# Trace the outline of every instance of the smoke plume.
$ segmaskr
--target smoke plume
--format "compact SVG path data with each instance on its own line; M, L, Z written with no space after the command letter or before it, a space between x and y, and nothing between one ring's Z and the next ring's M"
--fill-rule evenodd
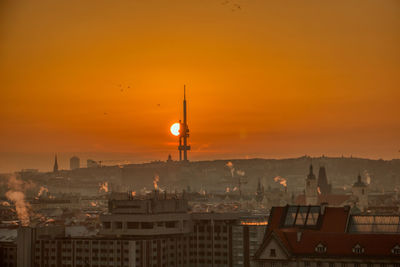
M285 187L287 187L287 180L284 178L280 176L276 176L274 179L274 181L279 183L280 184Z
M371 178L367 170L364 170L364 175L366 180L366 184L369 185L371 182Z
M241 170L237 170L236 173L237 174L240 176L244 176L245 174L245 172Z
M233 163L229 161L229 162L226 163L226 166L230 169L231 175L233 178L234 176L235 168L233 167Z
M30 222L29 210L30 206L25 200L25 191L34 188L35 184L31 181L26 182L22 180L18 179L14 176L10 176L8 179L8 190L5 195L9 200L13 202L16 208L17 215L20 221L22 226L28 226Z
M109 190L108 186L108 182L103 182L105 183L101 183L100 182L99 187L100 185L99 192L103 192L107 193Z
M155 190L159 190L158 183L160 179L159 178L158 174L155 174L154 178L153 179L153 185Z
M44 194L45 192L48 193L49 191L46 187L42 186L40 188L37 196L38 198Z
M26 203L24 193L20 191L8 190L5 195L8 199L13 202L16 208L17 215L18 217L21 222L22 226L28 226L30 222L28 208L30 203Z

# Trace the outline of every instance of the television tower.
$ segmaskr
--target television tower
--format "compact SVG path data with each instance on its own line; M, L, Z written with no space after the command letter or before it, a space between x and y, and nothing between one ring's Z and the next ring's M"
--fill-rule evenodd
M189 138L189 130L187 124L187 117L186 98L186 88L184 84L184 91L183 110L183 124L180 120L180 129L181 129L179 137L179 148L178 146L179 153L179 157L180 161L188 162L187 156L187 152L192 148L188 145L187 140L188 136ZM183 153L183 160L182 157L182 151ZM182 143L183 140L183 145Z

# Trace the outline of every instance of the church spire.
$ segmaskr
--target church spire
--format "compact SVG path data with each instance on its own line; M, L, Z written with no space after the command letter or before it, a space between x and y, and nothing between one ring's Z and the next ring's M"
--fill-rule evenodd
M309 169L310 170L308 175L307 178L310 179L316 179L316 178L313 172L313 166L311 163Z
M54 173L58 172L58 168L57 155L55 155L55 160L53 170Z

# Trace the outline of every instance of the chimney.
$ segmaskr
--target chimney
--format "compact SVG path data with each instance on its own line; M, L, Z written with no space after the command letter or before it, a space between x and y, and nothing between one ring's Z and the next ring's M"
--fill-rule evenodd
M300 242L301 241L302 233L303 232L299 231L297 233L297 242Z

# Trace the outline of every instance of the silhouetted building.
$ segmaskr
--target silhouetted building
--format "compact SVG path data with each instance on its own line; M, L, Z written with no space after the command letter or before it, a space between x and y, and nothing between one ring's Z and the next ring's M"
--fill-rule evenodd
M56 172L58 172L58 166L57 155L55 155L55 159L53 169L54 174Z
M99 163L91 159L88 159L87 162L87 168L92 168L99 167Z
M318 195L317 180L313 172L313 167L311 163L309 170L309 173L306 180L305 193L305 197L306 205L316 205L318 202Z
M79 169L80 167L80 161L79 157L74 156L70 158L70 169L72 170Z
M298 205L318 205L324 203L328 204L331 206L339 206L350 205L352 196L345 194L331 194L331 187L327 181L326 171L324 167L320 167L318 181L314 174L312 165L310 165L310 170L306 180L306 185L305 194L299 195L295 199L294 203Z
M252 256L261 243L267 221L266 216L251 216L247 213L197 213L189 212L187 200L179 197L175 194L160 194L157 190L152 198L137 198L127 194L126 198L116 197L109 201L109 213L100 216L102 227L99 235L81 236L68 236L65 230L49 227L47 233L45 229L35 228L20 228L21 233L19 237L18 250L22 258L21 263L33 262L31 266L130 266L252 266Z
M264 196L264 187L261 183L260 179L259 178L258 182L256 194L256 200L257 202L261 202L263 200Z
M331 193L331 187L328 183L326 172L326 170L324 166L322 166L319 168L318 181L318 185L319 191L321 195L327 195Z
M368 187L361 179L361 175L359 174L357 178L357 180L354 184L352 188L353 195L355 198L355 204L360 210L361 211L366 211L366 210L368 207Z
M168 156L167 163L169 163L173 162L172 157L170 154Z
M0 266L10 266L16 267L17 265L17 245L16 241L17 237L17 229L0 228Z
M400 215L352 215L349 207L301 206L287 206L285 207L274 207L271 212L263 243L255 254L255 260L259 266L286 266L290 267L301 266L309 267L313 266L349 266L353 267L362 266L399 266L400 260L400 230L399 225Z

